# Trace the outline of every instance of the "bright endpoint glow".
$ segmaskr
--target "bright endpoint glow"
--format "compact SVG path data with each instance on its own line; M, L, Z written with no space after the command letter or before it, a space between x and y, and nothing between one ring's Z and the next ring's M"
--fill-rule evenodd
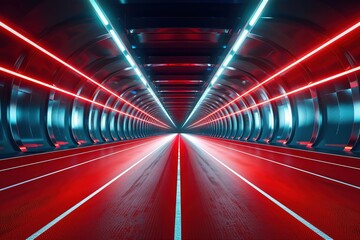
M102 12L96 3L95 0L90 0L90 2L94 8L100 19L105 26L109 25L109 23L106 17Z
M231 49L228 53L224 60L221 64L212 78L209 85L207 87L201 97L182 126L183 128L191 118L200 104L202 103L202 98L203 100L206 96L207 92L206 90L212 88L223 72L243 43L253 27L254 27L256 21L260 16L266 5L268 1L269 0L263 0L257 8L250 20L251 23L253 23L252 25L248 24L243 28L241 32Z
M220 111L235 102L252 92L274 79L281 74L282 74L291 69L300 63L304 61L320 51L324 49L333 43L360 27L360 22L358 22L352 26L324 43L318 47L309 52L299 59L293 62L280 70L262 82L253 87L242 94L221 107L201 119L190 125L188 126L190 127L197 124L201 122Z
M116 109L97 102L95 101L81 96L65 90L58 87L53 86L36 79L18 73L0 66L0 71L8 74L25 80L45 87L51 89L52 89L82 100L93 104L104 108L118 113L129 117L143 122L157 126L163 128L169 128L162 125L145 120L142 119Z
M360 71L360 66L348 70L323 79L315 82L296 89L289 92L270 99L264 101L251 106L230 114L228 114L222 117L211 120L201 124L195 124L191 125L191 128L195 128L198 127L215 122L216 122L234 115L237 115L245 111L253 109L263 105L280 99L308 89L316 86L322 84L329 82L338 78L355 72Z
M254 26L256 22L260 16L260 15L264 9L268 1L269 0L263 0L259 6L255 13L252 17L249 23L250 26Z
M135 109L142 113L161 124L167 127L169 127L168 125L157 119L131 103L125 99L121 97L109 89L100 84L99 83L82 72L66 62L45 49L28 38L24 36L10 27L4 23L0 21L0 26L9 32L22 40L38 50L50 57L61 64L74 72L79 75L83 77L90 82L94 84L100 88L124 102Z
M142 73L134 60L129 52L127 51L123 42L115 30L112 26L110 21L108 21L109 23L108 25L104 24L105 29L109 32L116 44L117 45L128 62L134 70L138 77L148 90L152 89L151 88L150 84L148 82L145 77ZM176 127L176 125L160 101L157 96L153 91L151 94L160 107L172 124ZM98 3L94 0L90 0L90 1L92 5L95 10L99 9L104 17L107 19L105 12L102 10ZM99 13L98 15L101 21L101 19Z

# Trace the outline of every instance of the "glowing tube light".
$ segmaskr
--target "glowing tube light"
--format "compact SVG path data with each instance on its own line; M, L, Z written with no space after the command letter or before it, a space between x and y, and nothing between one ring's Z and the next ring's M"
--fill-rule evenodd
M296 89L289 92L270 99L264 101L251 106L224 116L212 120L201 124L194 124L190 127L193 128L199 127L201 126L212 123L212 122L216 122L234 115L237 115L243 112L251 109L256 108L265 104L281 99L290 95L294 95L294 94L325 83L329 82L343 76L353 73L357 71L360 71L360 66L348 70L323 79L315 82Z
M93 104L109 110L114 111L118 113L143 122L157 126L163 128L167 128L165 126L145 120L132 115L121 111L111 107L105 105L90 99L81 96L68 91L58 87L48 84L36 79L27 76L2 67L0 65L0 72L6 73L12 76L20 78L29 82L31 82L59 92L61 92L65 94L82 100Z
M263 0L260 4L255 13L251 18L250 22L249 20L249 25L252 26L254 26L264 9L268 1L269 0Z
M94 0L90 0L90 2L94 8L97 14L102 22L105 26L109 25L109 23L106 17L101 10L97 5L95 1Z
M235 43L232 49L235 52L237 52L240 47L246 38L249 32L248 28L247 30L246 28L241 34L240 36Z
M121 52L125 52L125 50L126 50L124 45L118 36L115 32L114 30L110 29L109 32L112 37L112 38L121 51Z
M126 58L132 67L136 66L135 65L135 62L133 60L130 55L126 55Z
M224 65L223 67L222 65L217 72L215 76L219 77L225 69Z
M218 77L219 76L214 76L211 81L210 84L212 85L217 81Z
M125 99L119 96L115 93L109 89L100 84L91 78L63 60L53 54L47 50L35 43L35 42L24 36L9 26L4 23L0 21L0 27L1 27L17 37L30 45L45 54L61 64L74 72L79 75L83 77L100 88L107 92L116 97L130 106L142 113L154 120L164 125L165 126L169 126L155 118L141 109L137 107Z
M229 54L226 58L223 63L223 66L227 66L230 61L234 55L235 54ZM222 73L218 73L219 75Z
M236 52L238 51L253 27L260 16L265 7L268 2L268 0L262 0L261 2L250 19L248 24L245 25L237 39L231 49L228 53L224 60L210 81L210 83L207 87L202 95L205 99L206 94L210 91L206 91L206 90L211 88L216 82L219 78L226 67L230 62L233 57L234 57ZM195 111L201 103L200 99L196 104L194 108L182 126L183 128L191 118L195 112Z
M141 81L146 87L149 91L151 88L148 82L145 77L142 73L134 60L129 52L127 51L123 42L111 24L112 23L108 20L109 24L105 25L101 18L99 14L97 14L107 31L109 32L116 44L119 48L132 68L133 68L135 72ZM175 127L177 127L176 126L172 119L160 101L155 93L151 93L151 94L160 107L167 117ZM90 2L94 9L101 12L101 16L103 16L107 19L105 12L101 9L100 5L95 1L97 0L90 0Z
M342 32L323 44L309 52L299 59L295 61L283 68L279 71L262 82L258 84L242 94L226 104L194 123L190 125L189 126L189 127L196 124L201 122L220 111L235 102L252 92L258 89L258 88L274 79L281 74L291 69L300 63L304 61L330 45L338 40L343 37L360 27L360 22L359 22Z

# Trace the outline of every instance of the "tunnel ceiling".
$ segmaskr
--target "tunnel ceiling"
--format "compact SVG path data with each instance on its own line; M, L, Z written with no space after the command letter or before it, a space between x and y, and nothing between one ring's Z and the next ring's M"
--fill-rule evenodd
M259 2L251 0L229 1L105 1L98 1L123 39L132 55L142 67L148 78L154 85L161 100L168 111L178 125L183 123L203 91L215 69L219 66L238 34L249 18ZM301 54L301 50L318 43L317 39L328 33L332 33L355 21L347 16L355 16L360 4L355 1L332 1L276 0L271 2L262 15L262 20L253 31L249 41L237 56L243 63L230 65L224 76L256 78L259 71L270 71L278 66L269 66L271 62L286 63L287 59L271 59L271 51L287 52L289 56ZM46 40L46 44L60 54L71 54L77 47L77 51L82 48L87 51L98 51L92 59L86 59L97 64L96 68L103 68L112 73L126 70L126 63L112 63L118 59L109 52L116 51L111 43L103 41L105 32L87 1L17 1L3 1L1 12L2 16L33 36L40 38L50 34L54 36ZM67 39L72 30L78 35L78 46L68 45L57 47L56 42L60 38ZM272 45L273 50L267 49L269 57L259 55L268 45ZM91 49L91 42L96 42L104 48ZM121 73L124 77L130 73ZM292 43L290 37L296 38ZM247 81L244 85L253 83ZM236 69L238 73L231 73Z
M128 41L128 45L136 59L143 67L148 77L156 87L159 95L165 106L178 125L182 124L190 113L210 76L225 53L232 36L238 32L245 23L258 3L257 1L243 0L245 1L191 1L184 3L165 2L133 1L124 2L118 1L99 1L100 5L104 7L104 11L111 17L110 21L116 24L118 31L123 32Z
M98 1L118 30L127 41L127 47L132 50L132 54L143 68L148 78L154 85L165 107L179 126L184 122L209 83L212 76L223 60L241 31L260 2L252 0L229 1L107 1ZM288 53L289 57L301 55L308 47L312 47L317 43L316 38L320 40L354 22L356 18L345 18L349 16L357 16L355 9L359 9L359 3L341 3L337 1L292 1L279 0L271 1L262 16L262 20L255 29L244 47L237 52L238 61L234 60L224 73L223 79L242 78L241 87L236 81L229 85L238 92L259 81L260 72L270 73L289 61L285 57L278 59L270 53L277 51ZM217 94L222 95L229 95L229 89L216 88ZM264 49L270 45L273 49ZM258 79L253 81L247 78ZM203 108L200 112L207 111Z
M246 24L260 2L252 0L234 0L152 1L98 0L126 47L178 128L183 124L200 98ZM189 123L201 119L232 100L317 46L359 21L360 1L312 0L270 0L261 17L244 42L197 110ZM1 20L90 76L98 82L141 108L151 115L170 125L166 117L134 72L95 13L89 1L53 0L1 1L0 15ZM208 119L221 118L227 114L287 92L330 74L357 66L359 51L359 33L340 41L287 73L279 75L275 80L235 104L229 106ZM0 61L4 65L25 74L43 79L51 85L63 87L93 99L112 104L133 115L132 110L116 103L114 99L99 91L98 87L85 85L80 78L2 29L0 41ZM282 108L295 108L299 99L312 99L315 114L325 106L317 102L318 97L359 86L357 76L353 75L344 80L292 98L284 98L280 107L269 106L268 110L254 111L251 116L243 115L239 121L239 128L248 121L253 121L256 129L256 113L266 120L266 115L281 115ZM277 135L283 125L279 119L272 123L275 127L247 134L245 130L241 133L224 133L224 137L244 139L285 142L297 139L296 144L305 139L315 144L321 131L320 127L326 119L323 115L314 116L313 130L301 137L290 128ZM359 125L356 121L349 133L353 146L358 140ZM233 129L230 118L217 127ZM95 137L91 134L85 138L108 140L112 137ZM136 113L138 117L153 121L149 116ZM358 101L358 94L353 93L351 101ZM50 100L57 99L56 94L50 95ZM355 112L354 119L358 118Z

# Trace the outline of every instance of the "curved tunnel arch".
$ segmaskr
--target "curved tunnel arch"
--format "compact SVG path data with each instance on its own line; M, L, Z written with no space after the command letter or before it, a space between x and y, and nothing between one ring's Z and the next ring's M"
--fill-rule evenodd
M301 96L295 95L221 120L201 131L210 133L214 128L215 136L275 144L283 144L295 147L308 147L341 151L345 148L355 152L359 150L360 114L356 109L360 98L358 82L358 75L354 73L346 78L333 82L332 86L325 89L315 88L304 91ZM8 124L3 124L3 144L11 152L19 150L25 151L67 147L85 144L143 137L157 131L157 127L151 126L144 122L103 110L53 92L44 90L42 96L35 96L31 87L16 78L13 85L6 81L1 82L5 88L12 88L10 98L3 101L4 107L9 113L9 119L1 117ZM295 7L301 9L301 2L295 1L292 6L285 4L282 8L277 1L268 17L262 18L246 40L243 48L236 53L236 57L219 80L223 87L216 85L204 103L203 110L207 115L253 85L262 81L284 65L298 58L314 46L330 38L355 20L344 13L351 10L344 8L336 8L334 3L314 2L314 9L323 9L328 15L338 19L339 24L331 27L323 17L313 13L295 12L290 11ZM105 86L116 88L113 84L118 80L121 86L133 86L133 90L127 90L121 87L114 90L126 99L131 97L133 91L146 91L127 64L125 59L112 41L111 37L93 16L80 14L83 6L78 7L54 1L53 6L47 1L36 4L23 5L21 20L28 23L24 26L38 41L49 49L56 49L67 62L74 64ZM212 117L211 121L252 106L256 103L270 99L278 94L283 94L297 87L311 82L323 77L324 69L330 69L334 72L355 67L359 61L358 52L359 48L355 40L347 39L334 44L327 50L300 64L294 69L245 97L243 101L234 102ZM61 65L51 60L36 50L18 42L13 42L14 52L2 48L1 53L7 55L17 70L26 74L32 74L57 86L63 86L78 93L150 122L155 121L103 92L97 87L87 83ZM21 110L23 114L18 114L14 106L23 104L20 95L31 97L33 104L32 113L37 112L32 133L26 138L26 131L19 131L18 125L23 125L21 117L31 114ZM142 103L143 97L131 99L131 102L144 108L151 104L151 116L163 115L151 98L147 98L149 103ZM43 21L46 16L37 14L45 9L51 9L48 21ZM3 14L10 19L16 19L17 14ZM39 130L35 125L45 124L46 128ZM216 61L206 66L216 67ZM275 29L282 29L273 35ZM198 72L202 65L196 65ZM153 66L149 61L145 66ZM8 100L11 107L5 106ZM328 114L335 114L337 118L332 117ZM129 48L130 37L126 43ZM120 33L131 35L127 31ZM290 120L285 117L292 116Z
M357 139L356 134L358 131L357 123L353 128L348 125L345 128L354 132L343 137L342 144L321 143L329 140L335 137L325 136L319 129L327 129L331 126L320 119L326 116L321 112L326 111L317 107L318 102L329 102L328 99L321 99L325 94L317 94L316 90L310 88L309 92L311 96L313 108L313 121L310 120L311 116L306 117L306 121L313 122L311 135L305 139L299 135L303 131L299 129L298 121L304 122L304 120L299 120L300 115L298 112L304 112L309 107L304 107L304 110L298 108L304 103L300 103L298 96L291 96L286 104L284 98L283 103L272 103L270 106L277 114L278 119L273 121L278 124L278 128L287 125L286 122L291 122L286 134L281 136L277 133L279 129L272 134L277 135L279 143L300 147L303 145L310 147L320 148L324 149L329 148L340 148L335 145L339 145L342 149L348 145L347 141L354 143L354 139ZM256 49L260 54L266 45L270 46L276 51L280 53L276 54L284 58L284 53L288 54L288 62L299 57L299 51L294 44L291 47L291 41L285 41L285 34L283 38L268 38L270 35L265 33L270 29L274 29L269 24L280 24L287 25L289 29L301 29L302 33L293 36L293 42L299 45L302 41L301 36L312 34L311 39L317 39L313 42L329 39L332 33L319 25L308 20L300 20L300 18L273 18L262 20L262 25L256 29L255 33L251 34L245 45L250 45L250 41L256 40L261 42L258 47L243 48L249 50ZM335 44L326 54L334 54L335 57L328 57L329 61L322 68L329 68L330 64L333 60L332 66L335 70L334 66L347 66L352 67L356 66L355 62L350 60L354 58L350 56L345 58L348 54L348 50L339 44ZM306 62L301 64L299 70L306 73L299 73L300 78L295 75L295 79L297 79L297 85L301 86L301 80L306 84L321 77L318 72L322 71L313 68L314 61L310 59L310 63ZM257 61L271 63L270 68L267 69L268 74L272 72L280 66L284 65L284 59L278 59L278 65L273 57L272 62L268 59L262 59L261 55L257 56L250 52L241 52L242 57L248 57L253 58L252 64ZM284 86L293 86L289 80L288 82L289 77L285 77L288 79L281 79L282 83L277 79L279 93L284 93ZM273 83L264 86L265 92L275 93ZM261 140L277 144L276 140L266 139L263 135L262 139L256 139L256 141ZM344 116L348 116L355 119L354 114L342 113L337 114ZM243 64L239 70L245 72L255 72L245 69ZM290 120L284 119L284 115L294 115ZM333 86L338 86L342 82L336 81ZM261 81L264 77L253 76ZM233 60L235 63L231 65L240 64L239 61ZM356 79L352 86L357 86ZM225 81L220 78L219 82L223 83ZM264 105L259 109L263 112ZM236 90L239 94L242 90ZM343 90L335 90L336 93ZM355 98L358 91L355 90ZM250 111L254 114L254 108ZM345 100L338 101L345 103ZM270 52L265 50L264 53ZM337 130L341 127L338 125ZM281 47L279 43L283 43ZM258 97L257 93L253 93ZM250 102L250 106L254 104ZM353 96L347 99L354 98ZM275 35L278 37L282 35ZM336 67L340 70L342 68ZM292 89L287 87L285 89ZM295 132L295 125L297 129Z

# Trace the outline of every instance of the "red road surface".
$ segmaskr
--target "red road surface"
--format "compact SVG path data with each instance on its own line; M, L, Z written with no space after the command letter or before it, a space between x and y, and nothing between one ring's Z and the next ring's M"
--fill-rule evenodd
M190 135L177 136L168 135L150 138L22 157L0 161L0 239L24 239L41 230L39 238L48 239L174 239L177 167L178 157L178 139L181 144L181 219L183 239L321 239L325 236L336 239L360 239L360 159L324 154ZM290 210L286 212L279 204L285 206ZM289 211L298 216L303 220L296 219ZM306 225L304 221L310 224L313 228Z
M296 213L333 239L360 239L360 199L359 176L358 159L292 150L291 154L301 156L295 157L279 154L285 152L278 148L270 147L274 152L267 152L262 149L262 145L257 145L258 149L250 149L247 144L205 137L197 137L191 142L187 139L188 149L184 154L186 159L192 159L183 168L182 173L187 175L187 180L183 179L183 230L184 238L196 238L204 236L209 239L234 239L238 238L247 239L314 239L321 238L307 227L260 194L241 179L202 150L205 150L239 174ZM316 160L323 159L323 163L301 158L303 154ZM327 163L340 162L345 165L353 168L329 164ZM338 180L354 185L354 187L349 186L333 181ZM190 198L194 199L194 204L186 205ZM320 176L326 177L332 180L324 179ZM195 231L202 228L201 233ZM289 166L280 165L275 162L284 164ZM294 166L300 170L290 168ZM200 219L207 219L200 223Z
M140 236L160 236L164 238L172 237L174 224L177 152L175 137L170 142L164 143L164 137L155 137L150 139L133 141L125 146L120 143L111 149L63 159L12 170L1 173L1 185L14 184L19 177L18 182L94 159L110 153L125 150L116 154L37 180L5 190L0 192L1 205L0 236L4 239L24 239L34 233L125 170L152 151L157 150L141 162L111 185L39 237L62 239L85 239L136 238ZM38 162L37 157L33 156L23 160L20 164ZM161 218L156 218L156 214L161 214ZM19 161L17 159L4 161Z

